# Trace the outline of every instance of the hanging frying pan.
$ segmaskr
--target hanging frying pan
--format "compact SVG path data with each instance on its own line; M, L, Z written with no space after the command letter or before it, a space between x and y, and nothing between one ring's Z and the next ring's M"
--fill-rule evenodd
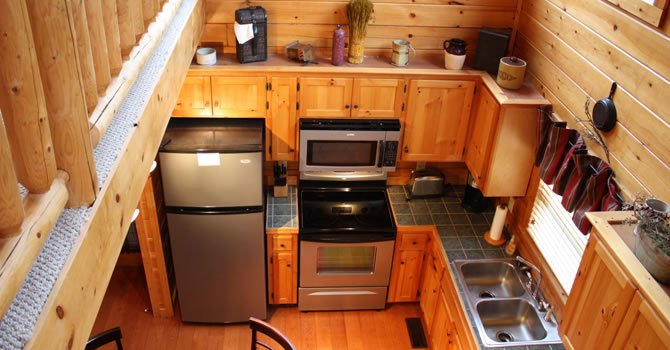
M593 121L596 128L606 132L612 130L616 124L617 118L616 108L612 99L614 93L617 87L617 83L613 81L611 88L609 96L601 99L597 101L593 109Z

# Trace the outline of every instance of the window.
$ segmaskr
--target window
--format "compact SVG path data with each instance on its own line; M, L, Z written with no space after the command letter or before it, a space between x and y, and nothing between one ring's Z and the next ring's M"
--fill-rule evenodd
M654 26L658 27L663 16L664 11L669 0L604 0L620 8L629 13Z
M561 197L554 193L549 186L540 180L539 188L531 215L528 231L543 256L566 293L570 292L572 284L579 266L588 237L583 235L572 222L572 214L566 211L561 204Z

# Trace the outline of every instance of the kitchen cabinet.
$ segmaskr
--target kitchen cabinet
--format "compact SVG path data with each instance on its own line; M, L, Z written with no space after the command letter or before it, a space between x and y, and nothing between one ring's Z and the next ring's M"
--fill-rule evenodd
M423 268L424 257L430 238L430 231L425 229L405 228L399 228L397 236L392 269L387 300L389 302L414 302L418 301L420 281Z
M625 315L620 328L615 337L612 348L617 349L670 349L670 329L660 318L645 299L640 292L636 292L630 305Z
M450 313L450 308L447 296L444 290L440 288L437 300L433 325L430 332L431 338L431 349L439 350L446 349L461 349L458 335L453 318Z
M213 103L212 111L213 115L227 117L265 117L267 113L267 86L265 77L233 77L211 76L211 91Z
M273 160L277 161L281 160L288 161L297 160L297 131L298 127L297 122L297 78L286 77L273 77L271 80L270 103L270 112L269 117L266 121L269 130L268 135L270 139L269 146L269 156L268 160Z
M430 330L436 313L436 309L438 305L440 289L440 284L446 263L441 258L441 254L433 249L429 249L429 251L424 268L422 285L420 295L420 307L424 314L425 323L428 330ZM434 247L439 245L432 245Z
M173 113L174 116L189 117L210 116L212 115L211 96L211 80L209 76L188 76L185 80L176 103Z
M300 79L299 95L300 113L300 118L398 118L402 112L405 86L403 79L341 78L320 78L306 77Z
M611 212L587 213L587 218L594 225L566 304L564 314L559 327L563 342L567 349L588 349L592 348L615 349L670 349L670 288L655 281L635 256L633 252L635 241L633 234L634 225L626 224L626 219L632 218L632 212Z
M401 159L405 161L462 161L465 142L475 86L475 81L411 80L409 85L407 109L402 147Z
M527 188L535 157L537 137L537 105L518 105L510 104L500 105L488 89L483 88L477 99L473 116L470 135L465 154L465 163L482 193L488 197L499 197L524 196Z
M619 267L615 260L598 239L592 236L586 248L570 295L566 304L565 315L562 325L564 343L575 349L609 348L621 325L623 318L635 292L635 287Z
M297 281L298 237L298 228L285 230L268 228L267 246L268 260L268 295L270 304L297 304L297 293L298 285Z

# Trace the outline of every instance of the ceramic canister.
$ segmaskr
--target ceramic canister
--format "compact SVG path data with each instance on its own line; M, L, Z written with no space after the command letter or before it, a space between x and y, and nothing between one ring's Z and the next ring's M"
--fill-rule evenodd
M516 57L504 57L500 59L499 68L496 81L499 86L509 89L520 89L523 85L526 67L527 65L525 61Z
M212 65L216 63L216 53L215 49L211 48L204 47L199 49L196 52L196 60L198 64L203 65Z
M402 39L397 39L392 41L392 51L393 49L392 58L392 64L399 66L404 66L408 64L409 58L409 54L410 50L416 53L410 42Z

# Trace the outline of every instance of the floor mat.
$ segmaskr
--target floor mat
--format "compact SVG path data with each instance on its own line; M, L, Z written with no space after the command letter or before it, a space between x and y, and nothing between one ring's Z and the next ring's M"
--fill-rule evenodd
M428 347L426 339L420 318L406 318L406 324L411 343L413 349L420 348L426 348Z

